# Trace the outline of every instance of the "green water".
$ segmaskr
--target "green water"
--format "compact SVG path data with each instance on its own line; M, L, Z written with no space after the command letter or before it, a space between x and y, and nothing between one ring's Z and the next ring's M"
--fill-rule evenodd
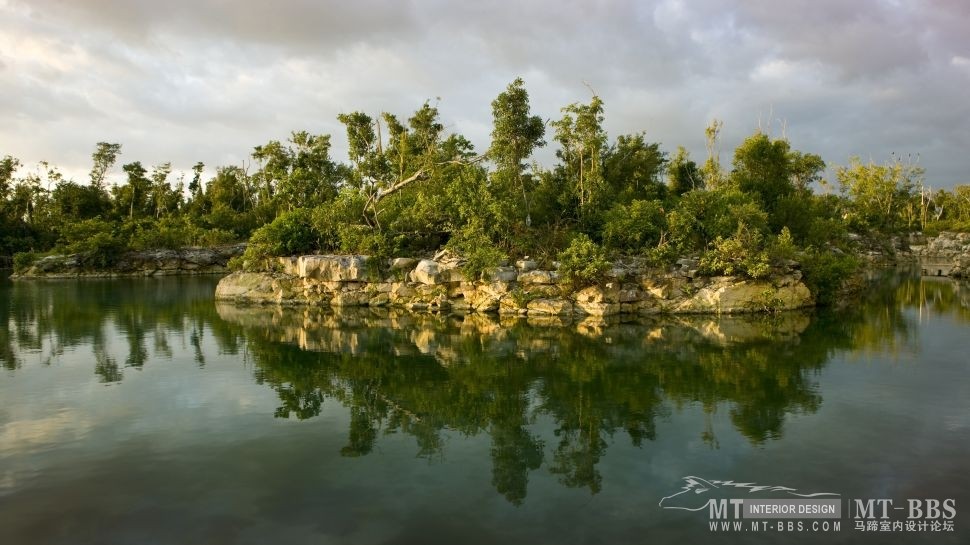
M967 543L970 484L970 288L948 281L891 275L845 311L744 318L677 317L629 322L534 320L242 307L213 302L214 278L179 278L96 281L0 282L0 426L0 543L504 543L823 543L886 542ZM853 498L953 498L957 507L954 532L860 534L845 512L838 532L711 532L707 512L664 509L659 500L681 490L687 476L789 487L802 492L836 492L848 503Z

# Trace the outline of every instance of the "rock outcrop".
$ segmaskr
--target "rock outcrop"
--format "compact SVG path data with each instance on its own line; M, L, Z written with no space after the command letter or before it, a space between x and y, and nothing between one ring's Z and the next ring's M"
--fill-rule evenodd
M970 233L941 232L938 236L929 239L925 245L912 245L911 249L918 262L922 274L932 276L948 276L956 278L970 278Z
M399 257L383 268L366 256L312 255L280 259L280 272L236 272L222 279L215 292L218 300L248 303L299 304L338 307L391 307L428 311L453 311L537 317L678 314L729 314L787 310L814 306L814 300L796 267L789 267L766 281L735 277L701 277L690 266L680 265L669 271L643 268L616 267L604 284L573 290L563 283L556 271L534 269L532 265L496 268L486 272L483 280L467 279L455 264L426 259L404 265Z
M127 252L123 254L108 269L95 269L85 263L81 255L76 254L47 256L39 259L26 270L13 275L12 278L63 278L86 277L141 276L183 275L188 274L223 274L229 271L227 265L230 258L243 254L246 244L238 244L210 248L190 247L178 249L163 249Z

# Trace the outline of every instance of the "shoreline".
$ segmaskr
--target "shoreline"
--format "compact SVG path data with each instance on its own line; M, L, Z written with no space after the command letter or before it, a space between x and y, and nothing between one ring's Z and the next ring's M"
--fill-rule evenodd
M590 316L680 314L737 314L773 312L815 307L815 299L801 278L795 263L765 279L751 279L734 276L699 276L694 261L685 259L671 270L616 264L603 283L573 287L563 282L556 271L538 269L534 262L519 262L517 267L503 266L486 270L485 279L467 278L455 262L395 259L384 273L369 256L309 255L279 259L280 270L275 272L235 272L221 279L215 293L215 301L251 304L271 304L291 306L398 308L410 311L451 312L530 316Z

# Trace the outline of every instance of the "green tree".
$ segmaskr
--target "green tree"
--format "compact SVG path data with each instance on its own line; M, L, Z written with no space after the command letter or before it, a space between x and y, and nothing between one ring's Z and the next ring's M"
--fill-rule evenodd
M7 155L0 162L0 203L7 200L13 188L13 177L16 172L22 165L19 160L11 156Z
M517 78L491 103L493 120L492 140L488 153L489 158L497 167L492 176L494 184L510 194L513 186L521 190L526 225L531 225L531 209L526 185L523 179L524 162L532 153L534 149L544 145L545 126L540 116L531 115L528 93L521 78Z
M790 177L792 171L789 156L790 148L788 142L780 139L772 140L766 134L758 132L745 140L734 152L733 167L730 178L734 185L741 190L756 195L769 213L781 197L791 194L794 190Z
M143 215L145 211L149 193L152 185L151 181L146 177L147 171L139 161L126 164L121 167L127 176L126 185L114 188L115 202L119 215L126 214L130 220L137 215Z
M902 213L923 173L922 169L911 164L905 163L897 158L887 164L862 163L857 157L853 157L848 166L839 167L836 172L842 191L852 202L852 215L849 219L854 227L887 232L897 231L907 226Z
M723 122L715 118L705 130L705 138L708 157L700 171L704 179L704 185L709 188L717 189L724 183L725 177L720 161L720 151L718 142L723 126Z
M700 189L704 189L704 178L696 163L690 159L689 152L682 146L678 146L677 151L671 159L667 167L668 191L678 197L689 191Z
M555 138L562 148L557 152L557 156L562 160L567 179L578 202L581 219L590 215L594 208L605 195L605 187L602 170L602 157L605 150L607 137L602 125L604 119L602 99L594 95L589 104L574 103L562 108L563 116L560 120L552 122L555 133Z
M620 135L612 146L605 152L603 162L603 174L607 187L615 202L628 203L634 200L648 200L663 199L667 191L660 178L666 163L666 154L661 151L658 143L647 143L643 132L629 135Z
M121 152L121 144L116 143L98 142L95 150L92 154L93 165L90 174L91 185L99 189L104 189L105 179L108 173L117 160Z

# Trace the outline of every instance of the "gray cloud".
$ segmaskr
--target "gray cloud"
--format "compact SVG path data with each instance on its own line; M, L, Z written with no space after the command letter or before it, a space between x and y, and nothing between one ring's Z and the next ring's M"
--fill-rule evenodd
M451 2L445 0L345 2L243 2L224 0L0 0L0 154L13 154L28 162L46 159L82 174L95 141L110 140L124 143L124 158L152 164L170 160L184 169L200 159L211 165L242 162L253 146L297 129L341 134L335 115L346 110L390 111L405 115L426 100L441 97L439 106L448 129L464 133L482 149L488 144L491 100L515 77L524 76L538 114L554 119L563 104L588 98L587 81L605 100L610 134L644 130L670 150L681 144L703 156L703 128L714 116L725 121L723 149L729 150L760 124L779 136L783 129L795 148L822 154L829 163L844 163L852 154L883 161L893 152L919 154L935 187L970 181L966 150L970 145L970 106L963 95L970 82L970 7L963 1L795 0L789 2L724 0ZM538 155L546 164L552 160L551 147Z

